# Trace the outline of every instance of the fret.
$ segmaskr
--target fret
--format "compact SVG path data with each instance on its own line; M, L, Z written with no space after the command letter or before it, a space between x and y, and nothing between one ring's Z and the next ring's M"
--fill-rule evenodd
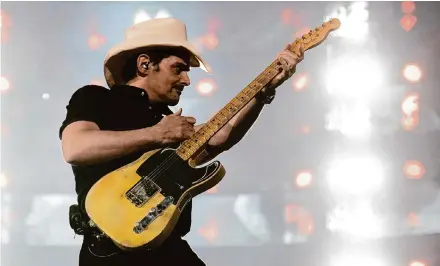
M226 105L217 113L195 134L188 140L183 142L176 152L183 160L188 160L213 136L236 114L273 78L278 73L277 68L278 68L276 60L268 67L262 73L240 92Z
M235 107L239 108L243 107L241 106L245 104L244 103L236 97L232 99L231 102Z

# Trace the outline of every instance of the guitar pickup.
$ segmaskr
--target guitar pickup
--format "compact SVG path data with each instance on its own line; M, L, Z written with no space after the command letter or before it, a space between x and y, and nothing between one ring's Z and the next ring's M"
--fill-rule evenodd
M133 231L138 234L144 231L156 218L162 214L165 209L173 203L174 199L172 196L167 196L155 207L151 209L150 210L149 212L143 219L136 223L134 227L133 226Z

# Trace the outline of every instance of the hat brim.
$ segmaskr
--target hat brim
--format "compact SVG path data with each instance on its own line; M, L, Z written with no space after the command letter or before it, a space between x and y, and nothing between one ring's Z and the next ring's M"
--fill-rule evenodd
M128 42L123 42L111 48L107 54L104 63L104 71L106 82L110 88L115 85L124 83L122 76L122 69L127 59L135 52L141 49L153 47L183 47L191 53L190 66L193 67L199 67L208 73L212 73L212 70L209 64L201 57L199 52L194 45L187 41L182 41L178 42L166 40L160 41L149 42L142 38L138 39L133 39Z

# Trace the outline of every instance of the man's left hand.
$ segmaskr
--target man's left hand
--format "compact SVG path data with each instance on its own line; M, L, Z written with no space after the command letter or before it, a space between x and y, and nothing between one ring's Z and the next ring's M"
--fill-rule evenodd
M285 48L282 52L278 53L277 58L280 64L280 69L281 69L280 73L276 76L271 81L261 92L266 96L270 96L275 94L275 89L288 79L295 73L296 69L296 65L303 60L304 51L302 43L299 50L299 55L298 55L291 51L292 49L291 43L285 47Z

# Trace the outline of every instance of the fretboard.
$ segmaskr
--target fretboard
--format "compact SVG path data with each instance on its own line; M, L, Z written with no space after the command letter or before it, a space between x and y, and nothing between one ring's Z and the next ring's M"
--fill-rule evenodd
M277 59L239 93L227 104L196 132L193 136L182 143L176 151L177 155L184 160L188 160L202 148L209 140L213 136L224 126L243 108L279 73L280 65L278 65L278 60Z

